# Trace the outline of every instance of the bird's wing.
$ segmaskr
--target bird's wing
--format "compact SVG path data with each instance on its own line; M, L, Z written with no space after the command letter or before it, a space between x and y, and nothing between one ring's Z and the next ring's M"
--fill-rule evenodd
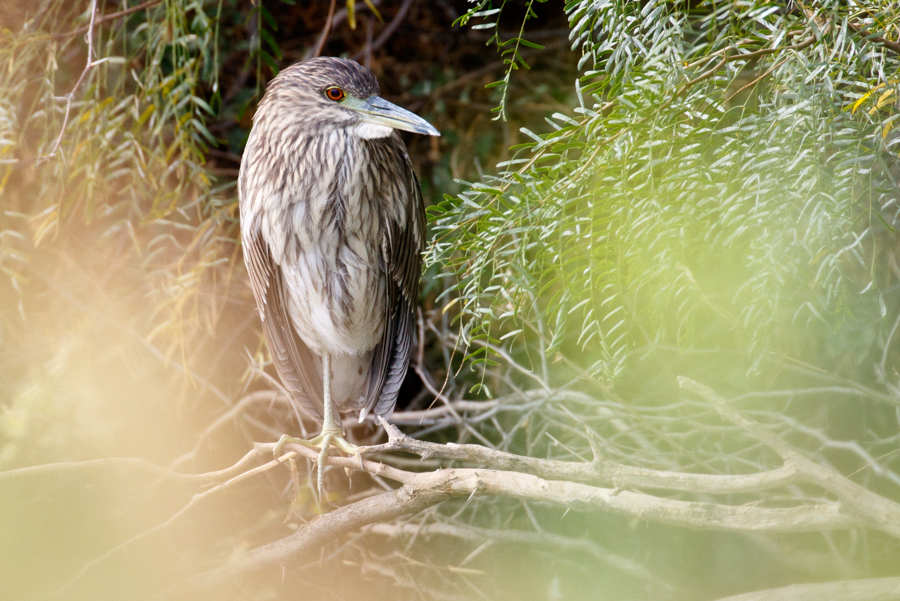
M316 369L313 354L295 332L288 313L288 302L281 267L273 260L271 252L256 223L249 223L242 238L244 257L271 354L282 383L309 416L321 421L323 417L322 399L323 395L321 380Z
M399 391L408 367L415 323L415 309L418 298L418 286L421 269L421 252L424 246L425 216L420 187L404 145L398 135L394 135L384 141L390 145L390 155L396 162L406 193L405 219L387 218L383 226L382 261L386 282L385 327L382 339L374 350L368 378L366 401L360 415L360 421L372 410L379 416L390 417L396 404Z

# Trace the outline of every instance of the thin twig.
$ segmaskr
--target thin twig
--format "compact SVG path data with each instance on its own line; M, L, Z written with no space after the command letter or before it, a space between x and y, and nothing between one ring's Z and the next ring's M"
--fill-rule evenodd
M171 467L176 468L195 457L204 442L209 439L213 432L225 425L234 421L251 406L262 401L273 403L279 400L289 403L288 399L281 393L274 391L258 391L249 394L236 403L202 430L197 437L197 441L192 449L180 456L172 462Z
M90 15L90 20L87 29L87 55L86 64L82 72L70 92L65 96L66 104L63 121L58 135L49 153L38 158L36 162L40 163L56 155L61 143L70 118L71 106L75 94L91 69L102 61L93 62L93 33L96 20L96 4L97 0L92 0L89 7Z
M371 45L367 44L365 48L352 56L353 60L359 60L362 56L367 55L370 57L372 53L376 51L382 47L394 33L406 16L412 4L412 0L405 0L395 16L385 29Z
M796 465L798 476L807 482L823 488L839 498L847 510L867 520L869 526L900 538L900 505L866 489L833 470L807 458L785 441L758 423L747 417L730 406L727 401L712 389L680 375L678 379L679 385L683 390L696 394L711 403L723 418L733 423L780 455L787 466L788 462Z
M804 49L814 43L816 39L815 35L811 35L802 41L794 45L771 48L766 48L747 53L737 53L729 54L729 51L733 50L733 47L725 48L702 58L686 66L690 69L702 62L706 62L715 56L723 55L726 62L743 61L749 61L766 55Z
M372 54L373 50L372 46L374 23L373 17L367 16L364 18L365 28L365 36L366 42L363 51L363 64L366 68L371 70L372 66Z
M848 23L848 28L852 31L870 41L872 41L882 45L896 54L900 55L900 42L891 41L870 31L863 26L853 23Z
M61 598L70 598L69 593L92 574L96 570L114 558L127 553L137 545L153 535L161 533L165 531L181 518L189 513L196 507L213 496L256 474L269 470L279 465L278 461L272 460L261 466L245 471L247 463L265 455L265 451L256 448L234 465L219 472L215 472L216 476L226 476L236 471L240 472L223 483L208 490L195 494L188 503L166 520L126 540L99 556L86 563L75 575L54 592L44 598L47 600Z
M887 380L886 365L889 352L894 337L900 325L900 313L899 311L897 317L889 333L884 345L882 357L880 362L876 370L876 374L883 384Z
M720 599L718 601L818 601L825 599L832 601L888 601L900 598L900 578L894 577L839 581L833 582L796 584L781 588L756 591Z
M771 67L761 75L745 85L725 97L726 102L730 100L742 92L752 87L773 73L775 69L784 64L789 58L785 58L780 61Z
M506 529L490 529L450 522L452 523L390 524L378 523L363 529L364 532L394 538L398 537L419 536L427 537L438 536L452 537L486 543L498 542L519 544L534 548L545 546L556 547L561 551L586 553L603 563L621 571L650 582L657 586L670 591L676 588L671 584L662 580L639 561L617 554L589 539L568 537L544 531L538 532L521 531L514 528Z
M331 30L335 10L336 0L331 0L328 13L325 24L316 45L312 54L312 57L316 57L320 56Z
M0 486L7 486L9 481L38 477L55 476L68 473L77 474L98 469L126 469L136 472L144 471L154 475L175 480L196 481L204 482L214 480L215 476L208 474L185 474L163 467L141 458L106 457L92 460L53 463L37 465L0 472Z
M468 432L488 447L492 444L476 429L459 415L450 399L434 386L428 375L420 365L415 365L414 369L427 389L434 395L436 400L440 400L443 404L443 406L453 417L456 423L462 426Z
M114 13L102 15L94 21L94 25L98 25L127 16L134 13L154 6L160 4L164 0L148 0L140 4ZM88 25L68 32L55 34L56 39L69 37L87 32L92 25Z

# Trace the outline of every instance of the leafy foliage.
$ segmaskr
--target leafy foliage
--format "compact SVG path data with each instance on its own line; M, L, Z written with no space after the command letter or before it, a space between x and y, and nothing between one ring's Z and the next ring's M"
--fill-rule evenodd
M581 50L583 73L573 90L579 106L569 115L554 113L543 133L523 132L531 138L497 176L473 185L432 212L437 236L429 258L450 270L449 298L456 298L465 341L539 340L546 357L585 354L590 371L605 382L620 375L630 350L647 344L739 350L753 369L770 350L792 354L852 329L866 330L852 350L852 364L872 355L885 338L898 302L896 273L884 251L896 245L898 170L897 48L874 31L897 33L898 17L888 3L871 3L863 9L840 2L819 2L790 10L769 2L575 2L567 3L573 47Z
M492 0L482 0L478 5L457 19L453 25L466 25L471 18L480 18L486 21L472 26L472 30L491 30L492 34L487 41L486 45L494 45L501 56L505 65L504 76L499 80L488 84L486 88L497 88L500 95L498 106L492 110L496 113L495 119L502 119L506 121L510 82L513 72L521 68L530 69L519 48L525 47L535 49L544 49L541 45L529 41L523 37L526 25L530 19L537 19L538 15L534 10L535 0L528 0L525 6L525 14L523 18L517 35L507 39L502 39L500 28L500 17L506 2L502 2L500 8L494 8ZM538 0L543 3L547 0Z
M0 73L0 192L5 210L0 215L0 303L20 310L0 312L0 331L8 346L45 375L39 377L15 361L0 361L2 391L10 400L10 415L28 416L26 424L46 410L60 426L51 438L64 447L71 431L64 424L82 419L60 410L70 396L68 410L77 414L93 404L94 385L83 388L66 382L78 368L72 356L88 357L98 341L108 348L123 336L147 353L131 359L135 375L181 387L184 378L204 380L189 365L186 348L207 338L222 312L237 247L231 187L217 182L206 160L218 141L211 129L224 102L219 82L223 58L221 42L230 38L219 29L225 3L192 1L143 4L140 10L104 11L103 2L45 3L18 32L3 30L0 57L9 68ZM38 423L20 427L16 418L4 421L6 461L20 461L41 447L27 444ZM112 350L99 362L115 373L124 368L112 358L130 353ZM27 405L30 393L47 407L18 411L19 400ZM83 418L101 429L103 420L94 415ZM169 364L182 367L164 375ZM62 318L74 310L75 319ZM33 336L36 327L45 335Z

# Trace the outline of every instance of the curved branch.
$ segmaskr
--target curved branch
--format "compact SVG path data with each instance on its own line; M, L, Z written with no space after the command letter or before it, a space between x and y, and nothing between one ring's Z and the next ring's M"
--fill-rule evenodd
M896 54L900 56L900 42L889 40L879 34L871 32L863 26L849 21L848 28L853 32L869 41L879 44Z
M694 393L708 401L719 413L725 419L733 423L780 455L786 463L793 462L797 467L799 476L806 482L820 487L836 496L855 514L865 519L868 526L900 538L900 505L888 499L870 491L835 471L819 464L807 458L785 441L756 422L742 414L729 405L726 400L710 388L680 375L677 382L683 390Z
M481 544L508 543L532 547L551 547L563 551L584 553L613 568L643 580L669 592L676 590L676 585L662 579L638 561L613 552L594 541L586 538L573 538L546 531L523 531L515 529L491 529L455 523L428 523L424 524L402 523L377 523L363 529L366 534L375 534L391 538L404 537L430 537L437 536L450 537L477 542Z
M86 30L87 53L87 57L85 66L69 93L64 98L66 102L63 120L59 133L50 151L37 159L39 163L44 161L56 155L61 145L62 139L68 125L70 117L72 103L75 95L90 71L96 66L107 60L101 59L97 61L93 61L94 51L94 41L93 34L97 16L97 4L96 0L91 0L88 10L90 14L89 19L89 23Z
M528 474L491 470L460 468L414 474L398 489L367 498L317 518L290 536L250 551L234 561L197 576L159 597L170 599L177 590L178 598L194 598L201 591L208 595L212 590L231 585L259 571L301 561L319 553L323 545L367 525L421 512L431 506L452 498L482 496L507 497L535 501L581 511L607 511L645 520L692 528L735 531L780 532L820 531L859 528L865 522L845 513L838 502L790 508L764 508L744 506L729 506L660 498L640 493L600 488L572 482L550 481ZM354 458L329 458L329 462L345 467L359 466Z
M148 0L138 5L112 13L100 16L95 20L94 25L99 25L103 23L121 18L129 15L155 6L161 3L164 0ZM87 32L91 26L89 25L63 33L53 34L57 38L63 38L72 36Z
M562 480L597 485L611 485L617 488L648 488L712 494L734 494L765 490L798 482L796 464L787 460L782 467L764 472L742 475L716 475L661 471L625 465L601 457L598 446L593 444L595 459L589 463L541 459L518 455L473 444L440 444L409 438L393 425L382 420L390 440L384 444L359 448L361 454L367 454L402 451L418 455L423 459L437 458L458 460L495 469L525 473L553 480Z
M206 474L185 474L161 466L141 458L108 457L81 461L50 463L14 469L0 472L0 486L6 486L12 481L29 478L70 473L76 474L96 469L125 469L137 471L175 480L204 482L216 479L214 475Z
M405 18L412 4L412 0L405 0L393 19L375 41L375 42L367 46L366 50L358 52L351 57L355 60L360 60L366 52L372 53L381 48L390 38Z
M900 598L900 578L895 577L822 583L802 584L797 584L781 588L758 591L720 599L719 601L819 601L826 599L833 601L891 601Z
M216 430L234 421L249 407L261 401L272 403L279 401L287 402L286 398L276 390L263 390L249 393L214 420L199 433L194 447L174 460L171 464L173 470L194 458L203 445Z

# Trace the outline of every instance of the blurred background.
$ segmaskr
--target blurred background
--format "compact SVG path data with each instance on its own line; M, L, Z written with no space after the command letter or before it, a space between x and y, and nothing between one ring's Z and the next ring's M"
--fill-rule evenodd
M235 180L256 104L277 70L315 54L352 57L375 72L385 98L422 116L442 131L440 139L403 134L421 181L431 223L417 344L395 418L408 434L440 442L473 442L534 457L589 460L588 428L613 461L656 469L718 474L752 473L780 466L780 458L677 388L678 374L707 384L811 457L890 500L900 499L900 245L898 241L898 83L900 24L889 2L556 2L200 0L41 0L25 3L0 1L0 598L148 599L182 579L287 535L323 511L306 487L293 488L288 469L270 471L178 513L202 487L170 472L199 473L228 468L258 442L309 429L281 392L267 355L241 255ZM411 518L373 527L323 549L320 559L231 592L235 599L351 598L380 599L706 599L795 583L898 575L899 541L873 530L778 535L693 531L600 513L582 514L510 499L450 501ZM823 490L802 484L727 498L683 492L667 497L784 508L829 500ZM342 505L380 490L383 483L333 470L328 475L329 504ZM358 442L382 441L382 430L367 422L352 431ZM405 469L434 469L443 463L389 459Z

